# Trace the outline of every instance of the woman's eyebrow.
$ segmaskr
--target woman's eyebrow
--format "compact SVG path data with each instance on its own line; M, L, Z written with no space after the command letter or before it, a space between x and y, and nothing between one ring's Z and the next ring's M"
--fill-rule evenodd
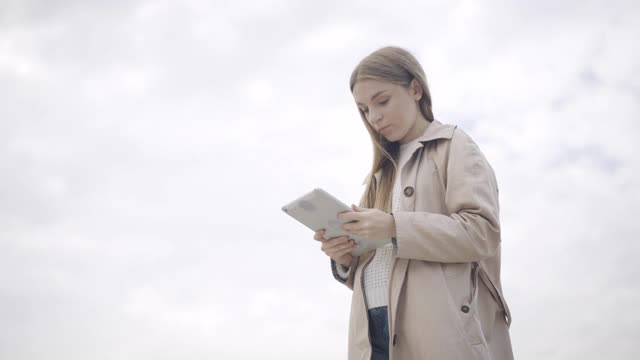
M386 91L387 90L380 90L371 97L370 101L372 101L378 96L382 93ZM365 104L357 103L357 105L363 105Z

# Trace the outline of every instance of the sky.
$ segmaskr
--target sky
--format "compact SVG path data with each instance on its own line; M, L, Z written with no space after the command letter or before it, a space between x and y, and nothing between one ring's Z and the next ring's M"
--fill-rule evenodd
M516 359L637 359L640 315L638 204L640 200L640 41L640 4L636 1L323 1L62 1L0 0L0 359L345 359L351 291L332 278L329 261L309 230L280 211L283 204L318 186L351 204L359 200L372 159L372 147L348 86L351 71L364 56L385 45L401 46L416 55L426 72L436 120L463 128L476 141L496 172L500 191L503 291L514 317L510 332Z

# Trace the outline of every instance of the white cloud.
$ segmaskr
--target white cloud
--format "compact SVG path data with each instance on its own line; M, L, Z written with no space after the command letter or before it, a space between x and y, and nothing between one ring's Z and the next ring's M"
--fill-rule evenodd
M349 202L358 200L371 159L371 146L348 89L348 77L360 58L381 45L396 44L412 50L425 67L438 119L460 125L476 139L496 170L500 186L503 239L503 286L514 316L512 338L517 359L601 358L607 352L615 358L633 358L639 313L633 309L640 292L635 284L638 224L632 219L640 194L637 142L640 86L637 8L634 2L462 2L455 5L370 2L301 4L283 1L273 4L193 1L179 4L169 2L55 3L7 2L0 13L0 224L0 318L7 319L0 328L0 358L257 358L344 358L351 292L331 278L328 260L308 231L279 212L284 202L318 185ZM611 309L625 309L623 316L612 316Z
M342 50L353 43L360 35L358 31L353 27L348 25L339 25L334 24L310 31L301 42L304 49L310 52L318 54L327 51L337 51Z

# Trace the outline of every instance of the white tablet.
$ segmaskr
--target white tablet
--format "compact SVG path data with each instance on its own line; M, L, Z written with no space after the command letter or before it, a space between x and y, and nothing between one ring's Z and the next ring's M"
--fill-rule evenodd
M321 229L325 229L325 238L329 239L346 235L356 241L357 247L350 253L354 256L359 256L391 242L391 239L378 240L374 241L366 239L356 235L351 234L341 228L342 222L337 219L337 214L346 211L353 211L350 206L345 204L321 188L315 188L313 190L282 207L283 211L307 227L315 232Z

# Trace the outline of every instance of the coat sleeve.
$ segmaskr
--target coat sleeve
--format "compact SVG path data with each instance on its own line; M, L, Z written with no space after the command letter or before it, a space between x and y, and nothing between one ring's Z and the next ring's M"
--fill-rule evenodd
M445 199L448 215L428 212L397 211L393 213L396 226L396 256L402 258L416 259L439 262L466 262L479 261L494 255L501 242L500 234L498 189L494 171L477 145L463 130L456 128L450 142L450 148L446 169Z
M359 257L354 257L351 264L346 271L346 277L341 276L341 275L337 269L337 267L342 265L336 263L334 259L330 258L332 272L335 279L346 286L353 291L355 271L357 267L360 257Z

